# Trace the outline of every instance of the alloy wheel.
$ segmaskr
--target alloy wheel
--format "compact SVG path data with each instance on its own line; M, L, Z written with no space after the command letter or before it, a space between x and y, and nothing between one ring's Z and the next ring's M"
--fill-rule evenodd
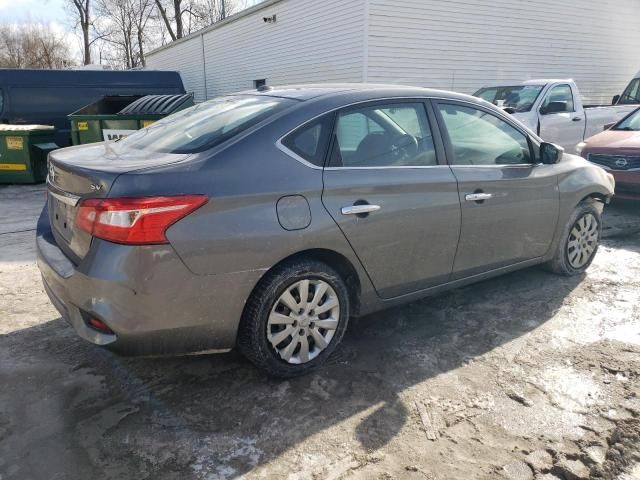
M309 362L319 355L329 344L335 333L340 320L340 301L334 289L325 281L318 279L305 279L296 282L285 289L272 307L267 323L267 338L272 346L283 360L291 364L299 364Z
M593 214L587 213L577 220L571 229L567 243L567 257L570 265L575 269L579 269L585 266L590 260L593 255L598 244L599 230L598 222Z

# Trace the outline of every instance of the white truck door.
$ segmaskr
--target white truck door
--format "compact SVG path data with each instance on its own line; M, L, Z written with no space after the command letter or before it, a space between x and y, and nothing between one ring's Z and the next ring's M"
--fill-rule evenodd
M539 108L540 136L545 141L557 144L563 147L567 153L575 153L575 146L583 140L586 118L580 99L575 99L573 91L569 84L557 84L548 90Z

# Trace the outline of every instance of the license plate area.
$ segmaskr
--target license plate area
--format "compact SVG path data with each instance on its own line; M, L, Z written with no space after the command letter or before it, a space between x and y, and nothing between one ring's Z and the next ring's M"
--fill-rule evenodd
M52 205L51 218L52 224L57 233L65 239L69 244L73 235L73 225L75 213L75 208L60 201L50 194L49 199Z

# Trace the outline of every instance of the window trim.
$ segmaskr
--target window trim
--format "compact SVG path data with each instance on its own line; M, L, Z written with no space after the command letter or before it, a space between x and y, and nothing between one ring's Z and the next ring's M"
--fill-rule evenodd
M573 90L570 84L564 83L559 83L550 87L547 92L546 92L538 110L538 113L541 115L558 114L563 113L576 113L575 104L576 104ZM568 87L571 95L573 109L562 112L557 112L545 114L542 113L541 110L543 107L545 102L549 96L552 91L556 88L563 86Z
M520 168L524 167L531 168L542 164L539 160L537 153L540 144L524 129L510 121L505 116L500 115L481 105L453 99L432 99L434 111L437 119L438 125L444 144L447 163L449 167L472 168ZM520 133L526 137L532 161L528 163L496 165L459 165L452 162L455 160L455 155L450 137L442 116L438 107L442 104L458 105L464 107L477 109L493 116L503 121Z
M384 97L380 98L360 100L348 104L337 106L318 114L289 130L278 138L275 143L276 148L309 168L325 170L373 170L396 169L420 169L444 167L448 167L444 145L435 114L430 102L434 97ZM337 113L343 111L365 108L367 105L386 104L390 103L421 103L425 109L426 118L433 137L437 164L433 165L411 166L373 166L351 167L330 167L326 165L333 147ZM331 123L331 136L322 167L312 164L282 143L283 139L304 126L330 113L333 117Z
M442 120L437 109L437 103L452 103L479 109L492 114L505 121L528 138L533 150L536 154L542 140L533 133L528 131L524 126L513 123L508 115L501 111L494 111L479 103L483 100L473 101L443 96L407 97L392 96L375 99L358 100L344 105L334 107L317 114L296 126L288 130L278 138L274 144L277 149L307 167L318 170L345 169L416 169L450 167L448 145L448 134L446 130L442 130ZM348 107L384 101L405 101L409 103L421 102L425 104L429 121L434 137L434 143L438 164L431 166L398 166L376 167L320 167L310 163L282 144L282 139L301 127L327 114L334 114L333 124L335 124L335 112ZM538 160L538 155L533 155L537 163L513 165L520 166L542 165ZM503 168L509 166L493 165L475 167L487 168ZM324 164L326 165L326 156Z

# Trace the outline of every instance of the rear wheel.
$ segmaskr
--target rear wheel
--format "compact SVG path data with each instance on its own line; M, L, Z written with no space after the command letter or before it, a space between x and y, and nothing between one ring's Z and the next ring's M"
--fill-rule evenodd
M291 377L304 374L319 367L335 349L342 338L348 322L349 301L347 288L338 273L322 262L307 260L277 267L261 281L249 300L242 319L238 336L238 346L245 356L255 364L272 375L280 377Z
M573 212L563 232L563 236L557 246L554 257L547 265L553 272L564 275L578 275L584 273L593 261L599 245L601 230L601 213L593 201L588 200L580 203Z

